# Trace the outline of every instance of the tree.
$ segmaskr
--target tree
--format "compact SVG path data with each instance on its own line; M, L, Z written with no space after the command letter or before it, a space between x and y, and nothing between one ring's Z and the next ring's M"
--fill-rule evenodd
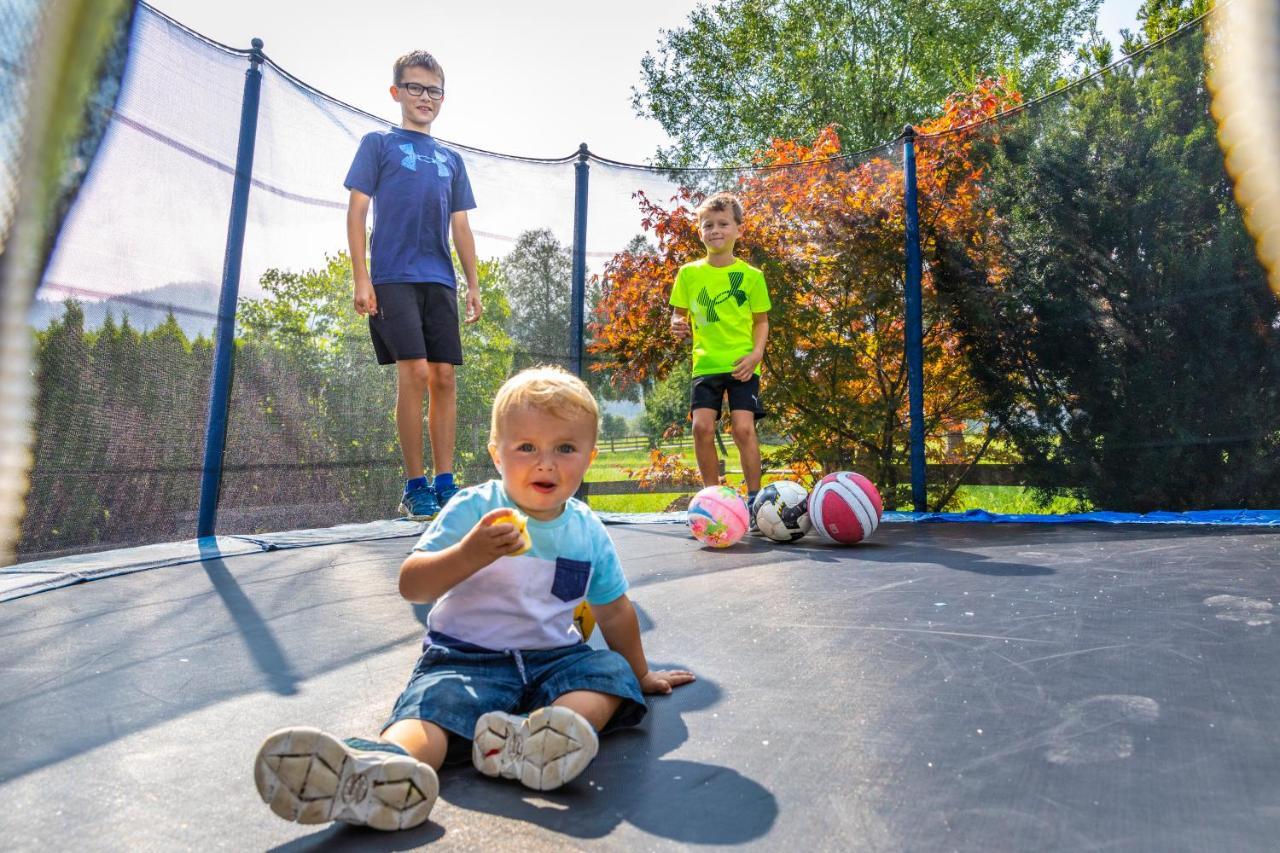
M316 269L297 272L270 270L260 280L265 296L241 301L218 528L247 533L386 517L401 484L400 458L393 419L394 369L375 364L366 321L352 312L350 263L341 253ZM37 402L35 462L20 548L24 555L75 550L101 543L130 544L191 535L198 502L213 346L206 338L188 339L172 310L156 328L139 334L126 317L118 324L110 313L98 331L85 330L85 313L78 303L69 300L62 316L37 334ZM503 328L509 315L493 261L478 264L486 311L480 322L461 329L466 363L458 372L458 470L474 481L492 473L485 446L492 398L511 370L511 342Z
M974 160L985 172L982 201L995 215L941 251L934 275L951 304L971 370L982 387L987 408L1008 431L1045 501L1064 493L1101 508L1137 511L1275 505L1280 498L1280 304L1268 289L1246 233L1217 144L1204 83L1204 36L1194 28L1078 91L1001 124L989 146L976 150ZM1160 15L1144 29L1152 36L1163 35L1160 22L1176 18L1179 4L1152 2L1143 7ZM971 254L971 245L998 242L1005 262L994 269Z
M228 453L247 473L223 490L229 505L268 506L294 504L317 517L289 519L290 524L332 523L332 519L365 520L387 516L389 495L397 494L402 470L394 421L395 368L377 365L370 347L367 320L355 314L351 306L352 283L349 258L340 252L319 268L299 273L268 269L261 281L265 297L243 302L238 313L240 328L233 412L242 413L238 428L229 433ZM509 316L493 260L478 263L485 310L480 323L461 327L466 363L458 370L458 424L457 467L460 475L479 479L491 471L485 447L492 396L511 370L511 341L504 329ZM298 500L299 492L324 495L341 508ZM281 478L266 461L295 467L295 478ZM281 523L263 516L263 525Z
M866 148L894 138L905 123L925 118L950 92L971 87L986 76L1003 72L1025 92L1044 92L1058 72L1060 58L1093 23L1099 0L955 0L945 3L885 0L722 0L698 5L683 27L664 32L657 49L642 59L642 84L632 92L636 114L657 119L676 144L658 152L657 162L666 167L748 162L773 139L814 139L825 126L837 125L843 151Z
M1171 34L1208 12L1214 4L1214 0L1145 0L1136 13L1141 26L1138 33L1122 30L1122 43L1121 50L1127 55L1135 52L1144 46Z
M906 498L898 470L907 450L906 373L903 346L902 171L896 163L881 157L845 165L836 131L828 127L811 145L777 141L755 156L766 168L744 175L738 188L749 218L739 253L764 271L774 305L762 392L776 431L790 436L792 444L770 464L825 470L856 466L868 469L891 507ZM619 381L649 382L670 375L687 377L688 344L675 341L668 327L667 293L679 265L703 254L692 213L699 193L686 188L670 208L642 198L645 221L659 243L658 253L616 255L605 272L612 284L594 318L595 349L602 367L614 370ZM989 214L976 203L980 172L969 159L973 134L957 131L1019 102L1002 81L986 80L970 93L947 100L942 116L921 126L923 132L955 131L918 150L924 257L931 260L942 235L971 233ZM925 279L926 432L936 433L953 424L983 418L980 397L962 359L955 334L933 296L931 280ZM940 507L951 499L958 480L936 481L931 502ZM964 461L974 463L989 449L991 433L982 446L968 449ZM993 257L994 245L973 249L981 258ZM680 403L687 413L687 391Z
M501 261L502 286L512 310L506 329L518 351L517 368L540 363L556 363L567 367L570 339L572 257L569 248L561 245L549 229L536 229L520 233L512 250Z
M520 234L513 249L498 264L499 275L493 283L503 291L510 308L510 315L505 327L514 344L513 371L533 365L553 363L570 370L572 291L572 256L570 247L562 245L548 229L535 229ZM620 399L607 374L591 371L588 366L584 379L595 394L604 399ZM589 317L607 285L599 276L593 276L585 282L584 317ZM630 243L641 251L645 245L643 235L638 235Z
M95 363L103 365L104 395L107 399L123 399L129 395L130 386L135 385L142 374L141 336L131 325L128 314L124 314L118 327L112 315L108 310L102 326L98 331L92 348L92 358Z
M28 513L23 522L19 553L27 553L99 540L104 519L103 505L93 488L85 488L87 476L91 476L94 459L101 456L100 434L88 428L90 407L96 400L90 360L90 348L84 332L84 312L77 301L69 299L64 304L64 315L38 334L36 354L37 391L31 491L27 498ZM88 456L89 464L84 466L81 455Z
M661 380L648 383L644 395L644 413L640 416L643 432L654 445L666 437L682 435L689 423L690 386L691 382L688 371L673 369Z
M615 439L625 437L627 430L627 424L626 419L616 414L606 413L602 416L601 425L601 434L604 439Z
M171 312L156 329L140 334L130 326L127 316L119 326L109 313L98 332L84 329L85 315L80 303L67 301L63 316L37 335L38 392L35 457L20 550L25 556L48 552L64 553L103 543L128 544L192 533L187 520L194 516L199 485L211 350L206 341L189 341Z

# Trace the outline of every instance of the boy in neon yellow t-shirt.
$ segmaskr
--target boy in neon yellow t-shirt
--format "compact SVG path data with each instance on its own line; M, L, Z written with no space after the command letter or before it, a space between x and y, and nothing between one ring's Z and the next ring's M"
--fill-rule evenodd
M716 424L722 412L724 397L728 397L733 440L739 451L754 526L754 500L761 482L761 462L755 422L766 414L760 402L760 366L767 342L770 302L763 273L732 254L744 224L741 202L731 193L718 193L705 200L696 210L701 238L708 252L705 258L680 267L668 303L674 307L670 326L678 338L693 336L691 408L695 453L704 485L719 484L719 470L714 440Z

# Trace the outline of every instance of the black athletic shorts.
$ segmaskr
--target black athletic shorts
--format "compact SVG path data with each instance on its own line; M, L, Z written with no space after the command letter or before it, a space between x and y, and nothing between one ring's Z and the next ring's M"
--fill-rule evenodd
M727 394L730 411L739 410L752 411L756 420L764 418L766 413L759 399L760 376L752 375L748 381L740 381L734 378L731 373L694 376L691 389L691 411L702 408L716 409L718 419L723 414L723 399Z
M463 363L458 310L458 294L454 288L438 283L393 283L374 285L378 311L369 318L370 332L378 363L384 365L406 360L423 359L434 362L458 365Z

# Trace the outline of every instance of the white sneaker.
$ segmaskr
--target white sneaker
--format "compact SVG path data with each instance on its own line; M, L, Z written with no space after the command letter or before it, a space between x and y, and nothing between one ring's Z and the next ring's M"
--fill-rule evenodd
M267 738L257 754L254 770L255 782L260 796L279 817L305 824L325 823L336 820L386 830L408 829L425 822L438 795L439 783L434 769L386 743L353 739L348 744L318 729L302 727L280 729Z
M519 780L526 787L543 791L556 789L578 776L590 763L598 752L598 737L590 723L577 712L562 706L547 706L525 717L498 712L485 713L477 722L473 744L473 764L485 775Z

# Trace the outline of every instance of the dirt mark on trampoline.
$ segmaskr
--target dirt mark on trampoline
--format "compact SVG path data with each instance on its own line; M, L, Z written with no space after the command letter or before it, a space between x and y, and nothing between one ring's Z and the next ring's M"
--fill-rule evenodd
M1260 626L1272 624L1275 620L1274 605L1266 600L1241 596L1223 594L1206 598L1203 603L1214 611L1217 619L1227 621L1242 622L1250 626Z
M1063 721L1049 733L1049 743L1044 757L1052 764L1079 765L1126 759L1134 753L1134 737L1130 728L1136 724L1150 724L1158 719L1160 712L1159 704L1151 698L1134 695L1102 695L1071 704L1063 712Z

